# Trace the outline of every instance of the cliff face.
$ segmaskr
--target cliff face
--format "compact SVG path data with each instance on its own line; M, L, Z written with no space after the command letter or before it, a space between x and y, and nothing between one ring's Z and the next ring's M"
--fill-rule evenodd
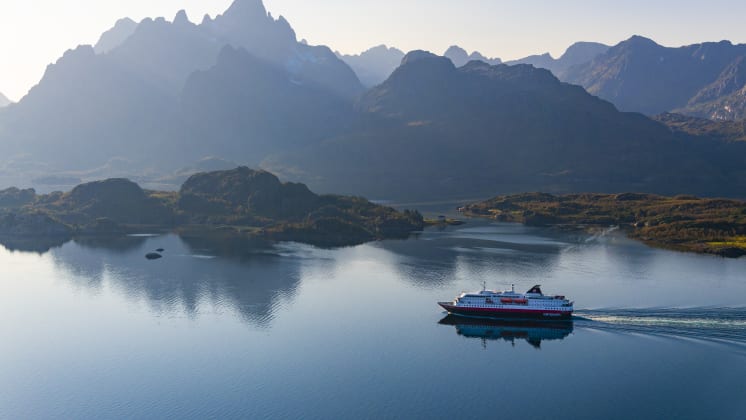
M587 62L570 68L561 79L585 87L589 92L613 103L621 110L640 112L651 115L674 110L694 116L719 119L743 118L746 112L743 90L745 84L743 59L746 54L746 45L733 45L728 41L700 43L676 48L664 47L649 39L639 36L633 36Z

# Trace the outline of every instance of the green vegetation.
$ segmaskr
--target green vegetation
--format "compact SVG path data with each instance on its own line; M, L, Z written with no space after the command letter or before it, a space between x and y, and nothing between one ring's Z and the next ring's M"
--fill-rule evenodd
M391 208L374 204L363 198L315 194L302 184L281 182L269 172L240 167L232 170L201 173L191 176L182 186L179 192L146 191L127 179L112 179L79 185L67 193L56 192L45 195L26 192L20 198L18 189L0 191L0 198L7 196L6 202L17 204L5 208L0 214L0 235L10 236L37 237L49 235L96 235L161 230L173 230L190 235L205 234L228 236L247 236L256 238L304 242L326 246L352 245L378 239L407 237L412 231L422 230L424 224L422 216L416 211L399 212Z
M632 238L640 240L650 245L680 250L714 254L731 257L746 255L746 202L737 200L715 199L706 199L689 196L668 197L649 194L626 193L620 194L590 194L554 195L542 193L523 194L497 197L465 206L462 211L469 216L491 217L501 221L523 223L529 225L546 226L550 225L595 228L602 226L619 226Z
M666 125L673 131L699 137L707 137L728 142L746 142L746 120L731 121L729 120L713 120L682 115L674 113L664 113L651 118Z
M434 219L430 218L423 219L426 226L453 226L462 225L464 222L460 220L452 218L443 217L439 217Z
M716 247L733 247L737 248L746 249L746 236L739 236L727 241L717 241L707 243L711 246Z

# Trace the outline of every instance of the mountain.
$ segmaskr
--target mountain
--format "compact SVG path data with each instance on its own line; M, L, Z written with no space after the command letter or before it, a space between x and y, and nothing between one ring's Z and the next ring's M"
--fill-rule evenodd
M112 50L125 42L135 31L137 27L137 23L129 18L122 18L115 23L114 27L113 27L102 34L94 47L94 51L99 54L106 53Z
M7 105L11 104L11 102L5 95L0 92L0 108L7 106Z
M389 76L398 66L404 56L403 52L393 47L390 48L384 45L381 45L371 48L357 55L344 55L336 53L338 57L349 65L357 75L363 85L367 87L375 86L386 80Z
M83 46L67 51L56 63L49 65L41 81L15 106L0 110L0 141L5 153L0 162L0 181L21 179L14 162L25 161L26 179L103 167L113 159L126 160L131 174L171 173L186 164L206 156L217 156L249 163L261 160L264 146L274 144L280 147L297 140L305 134L312 137L323 131L330 118L324 104L351 110L352 100L364 90L352 69L334 55L329 48L297 42L295 33L284 18L273 19L259 0L235 0L228 10L214 19L207 17L199 25L190 22L185 12L180 11L171 23L162 18L145 19L133 27L128 19L121 21L99 41L99 54L94 47ZM215 102L231 95L253 102ZM212 132L200 123L208 121L221 121ZM230 76L228 80L210 79L209 75L218 73ZM221 141L231 146L227 150L213 147ZM212 104L215 108L203 109L206 103ZM237 148L243 155L232 155ZM254 109L258 114L243 114ZM231 73L230 66L241 69Z
M178 116L173 97L167 90L139 75L133 69L121 66L111 55L97 55L91 46L82 46L67 52L54 64L48 67L40 83L31 89L27 95L14 106L3 109L0 113L0 139L8 157L22 155L34 160L47 171L51 169L81 169L99 166L116 156L143 159L150 155L153 162L157 156L168 152L169 146L153 147L155 139L174 138L178 130Z
M461 67L470 61L476 60L484 62L491 65L500 64L502 61L498 58L487 58L477 51L468 54L466 50L458 46L455 45L450 47L444 52L443 56L450 59L456 67Z
M746 102L738 99L744 84L742 59L746 52L746 45L734 45L727 41L704 43L675 48L664 47L649 39L639 36L634 36L613 47L590 62L573 67L564 75L563 80L584 86L589 92L613 103L621 110L642 112L651 115L673 110L710 118L736 118L744 111L733 110L734 107L742 109Z
M171 23L162 18L152 19L144 19L126 41L101 57L113 62L118 68L125 69L139 79L146 81L169 96L176 97L184 85L189 75L195 71L207 69L214 64L222 44L206 34L201 28L188 21L185 13L181 11Z
M549 70L560 79L563 80L569 69L575 66L592 61L596 57L606 52L610 47L601 43L589 42L577 42L570 46L560 58L555 59L548 53L530 56L517 60L507 62L507 64L530 64L535 67L542 68Z
M235 0L226 12L212 20L206 17L199 27L212 37L235 47L242 47L258 58L269 62L286 71L300 83L316 84L329 89L340 96L349 99L356 97L364 90L355 73L326 46L312 46L297 41L296 34L285 18L281 16L275 20L266 10L261 0Z
M320 145L268 159L264 165L289 171L309 181L315 188L329 191L354 192L381 199L429 199L451 197L474 197L502 192L539 190L564 191L602 191L703 192L707 194L737 195L745 180L746 146L707 139L679 138L668 128L639 114L618 112L613 105L589 94L579 86L562 83L548 71L528 65L490 65L475 61L457 69L449 59L418 51L409 53L387 81L369 91L357 102L358 120L342 133L325 141Z
M723 70L716 80L702 89L692 98L688 102L686 106L676 111L694 116L718 120L741 120L746 118L746 56L739 56Z
M183 90L180 107L184 116L182 124L189 134L192 157L212 155L216 153L254 165L259 163L265 156L274 152L297 148L320 140L333 134L353 116L352 104L321 86L301 83L288 77L270 64L250 54L243 49L227 46L220 52L216 65L207 70L192 73ZM207 143L201 139L211 139Z

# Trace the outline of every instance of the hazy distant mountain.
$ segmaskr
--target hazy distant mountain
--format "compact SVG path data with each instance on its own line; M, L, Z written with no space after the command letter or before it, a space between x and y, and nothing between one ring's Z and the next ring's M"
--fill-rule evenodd
M0 108L8 105L12 103L11 102L5 95L0 92Z
M293 31L283 18L273 19L259 0L236 0L226 12L213 20L208 18L198 25L190 22L182 10L171 23L162 18L142 20L117 46L114 35L103 37L106 53L97 54L91 46L82 46L70 51L47 69L42 79L17 106L5 108L0 113L0 140L5 154L0 161L0 180L6 175L2 170L4 163L23 161L36 166L30 178L44 173L97 168L114 158L127 159L131 172L141 174L148 168L166 173L206 155L217 155L249 163L261 159L258 146L298 141L299 130L304 130L309 138L318 135L325 123L325 103L343 104L349 111L353 99L364 90L354 72L326 47L310 46L297 42ZM244 58L239 72L225 71L227 60L219 61L218 56L226 45L233 45L233 55ZM234 140L248 156L234 156L209 145L230 143L224 139ZM214 80L215 84L196 83L222 71L231 77L225 80ZM227 93L240 97L241 101L220 103L213 98L229 99ZM223 124L204 131L203 121L219 121ZM192 112L203 109L199 101L215 106L196 116ZM323 118L310 126L307 120L312 117ZM15 177L18 173L14 166L6 174ZM119 29L128 27L127 21L119 21ZM207 88L194 100L198 88ZM125 34L124 30L113 30L110 34ZM185 87L192 74L195 82ZM257 108L256 115L245 114Z
M379 84L388 78L391 73L398 67L401 61L404 56L403 52L393 47L388 48L385 44L370 48L358 55L344 55L336 53L338 57L347 63L355 72L363 85L367 87L371 87Z
M499 64L503 62L498 58L487 58L477 51L468 54L466 50L458 46L455 45L450 47L444 52L443 56L450 59L456 67L460 67L471 61L476 60L484 62L491 65Z
M563 80L568 70L574 66L589 62L598 56L606 52L610 47L603 44L592 42L577 42L570 46L560 58L555 59L548 53L530 56L517 60L507 62L507 64L530 64L536 67L550 70L554 75Z
M183 177L182 167L207 155L216 157L204 165L225 165L225 159L255 166L259 163L289 179L303 181L322 191L361 194L376 198L410 199L414 198L475 197L527 190L572 191L615 191L624 190L711 195L740 195L746 188L746 143L729 142L708 134L701 136L679 132L639 114L619 112L612 104L589 94L579 86L562 83L548 71L528 65L490 65L478 59L456 68L450 59L419 51L407 54L386 80L366 93L354 72L328 48L300 43L286 20L272 18L259 0L236 0L224 14L194 25L182 11L170 23L163 18L143 20L120 44L99 55L91 46L79 46L48 67L41 81L18 104L0 109L0 183L22 179L62 179L131 176L143 183L164 184ZM739 92L740 65L731 59L696 91L703 102ZM567 63L589 56L582 45L565 54ZM602 63L610 51L592 61Z
M125 42L101 58L110 60L123 69L127 69L139 78L148 81L155 88L175 97L179 94L190 74L198 70L204 70L214 65L222 44L197 25L189 22L184 11L180 11L171 23L162 18L143 20Z
M431 199L447 197L473 197L491 193L532 190L581 191L649 191L675 193L739 194L745 179L746 147L699 139L680 139L666 127L639 114L618 112L610 103L594 97L578 86L561 83L549 71L526 65L506 66L472 62L458 69L448 59L421 51L409 53L389 79L363 96L358 103L359 120L347 130L315 147L276 157L265 164L298 172L315 187L328 191L353 192L380 199Z
M728 109L735 107L743 107L744 101L738 98L739 92L744 86L742 58L746 53L746 45L734 45L727 41L704 43L675 48L664 47L647 38L635 36L613 47L592 61L572 68L567 73L564 78L568 82L582 85L591 93L611 101L622 110L635 111L652 114L678 109L697 115L718 118L726 117L732 118L742 114ZM735 97L725 99L729 94Z
M244 50L226 46L222 50L214 67L191 75L183 91L181 106L188 138L193 139L191 149L198 156L217 154L254 165L260 162L267 154L300 147L317 141L332 134L347 123L352 117L352 104L322 86L299 83L280 72L272 65L253 56Z
M353 98L363 92L363 87L352 69L342 61L327 46L310 46L297 41L296 35L287 21L281 16L275 20L265 9L261 0L235 0L226 12L212 20L206 17L199 26L213 37L236 47L243 47L254 56L267 61L283 69L293 76L297 82L317 84L331 90L340 96L347 98Z
M103 33L94 47L94 51L99 54L108 52L122 44L134 33L137 27L137 23L129 18L122 18L115 23L114 27Z
M158 153L165 153L168 149L162 140L176 137L178 111L173 98L155 84L122 67L108 55L96 55L91 46L82 46L67 52L55 64L48 66L41 82L14 106L5 108L0 113L0 125L4 128L0 135L6 158L16 155L24 155L51 168L66 169L80 169L100 166L113 157L148 158L152 163Z
M717 120L740 120L746 118L746 56L739 56L723 70L716 80L703 88L692 98L688 102L686 106L677 111L690 115Z

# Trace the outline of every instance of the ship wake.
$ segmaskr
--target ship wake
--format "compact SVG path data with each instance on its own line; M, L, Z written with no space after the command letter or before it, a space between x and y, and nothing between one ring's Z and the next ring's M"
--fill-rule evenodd
M730 343L746 347L746 308L707 308L670 309L666 308L644 309L576 310L574 319L576 327L601 330L673 336L711 341Z

